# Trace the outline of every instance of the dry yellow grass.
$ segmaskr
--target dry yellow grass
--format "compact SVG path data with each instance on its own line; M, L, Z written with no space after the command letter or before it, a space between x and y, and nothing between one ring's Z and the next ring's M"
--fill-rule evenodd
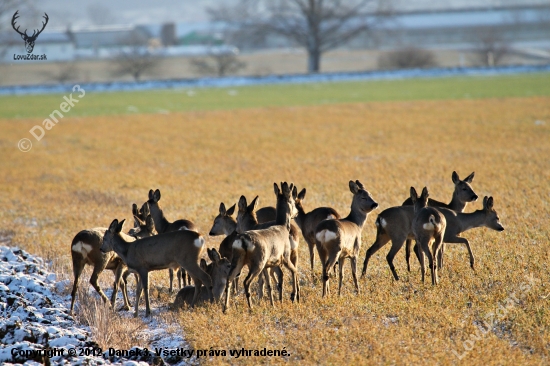
M429 186L432 198L448 201L452 193L451 172L456 169L462 177L475 170L473 186L478 196L491 195L506 230L501 233L477 228L464 234L470 241L477 260L477 273L470 270L466 248L451 245L446 252L446 264L437 287L421 283L417 262L413 262L413 272L407 274L402 252L396 258L396 267L403 280L394 283L385 259L389 244L373 257L366 278L360 281L361 295L353 294L349 266L346 262L343 296L321 299L321 285L311 283L307 262L307 247L302 240L300 266L303 303L291 305L285 292L285 301L274 309L264 301L250 313L241 294L227 315L222 315L220 305L209 305L180 313L180 324L193 347L203 349L264 349L287 349L290 358L249 358L240 360L251 364L298 360L306 364L415 364L423 362L431 364L547 364L550 347L549 277L550 195L550 98L544 97L454 101L389 102L308 107L271 108L162 115L131 115L115 117L65 118L26 154L19 151L14 145L38 120L0 120L0 191L0 230L14 230L14 242L31 252L54 259L71 274L69 248L72 237L83 228L108 225L115 218L131 218L131 202L143 203L150 188L161 188L161 203L169 219L187 218L195 221L203 233L207 233L220 202L235 203L240 195L260 195L260 205L274 205L272 183L286 180L307 188L306 209L328 204L346 216L351 198L347 185L348 179L360 179L381 206L369 218L364 230L360 261L375 238L374 220L377 213L406 199L410 186ZM487 314L497 311L492 332L465 346L473 348L460 360L452 353L464 354L464 344ZM167 286L167 270L153 275L153 285ZM504 310L498 308L515 292L520 302ZM528 274L539 280L525 290ZM220 238L209 238L208 246L217 246ZM482 207L480 200L466 211ZM228 358L213 358L217 361L236 362Z

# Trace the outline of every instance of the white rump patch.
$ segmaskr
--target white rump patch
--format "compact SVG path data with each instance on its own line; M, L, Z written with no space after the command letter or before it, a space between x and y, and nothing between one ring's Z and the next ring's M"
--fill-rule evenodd
M194 245L198 248L200 248L204 245L205 241L203 237L201 236L194 240Z
M237 239L233 242L232 247L232 248L241 249L243 248L241 239Z
M326 219L327 220L333 220L337 218L334 216L335 215L329 214Z
M382 227L382 228L386 228L387 224L387 222L384 218L380 218L380 223Z
M320 231L316 236L317 240L322 243L325 243L334 239L337 238L337 234L331 231L325 229L325 230Z
M423 229L426 230L434 230L434 225L430 222L423 224Z
M92 250L92 246L81 241L79 241L72 246L72 251L78 252L82 254L85 258Z
M190 230L185 226L183 226L178 229L179 230Z

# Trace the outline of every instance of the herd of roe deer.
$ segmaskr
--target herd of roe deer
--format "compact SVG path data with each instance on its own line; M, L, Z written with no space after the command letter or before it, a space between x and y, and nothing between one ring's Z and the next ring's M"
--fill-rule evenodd
M98 276L105 269L113 270L115 277L110 304L114 307L119 285L123 295L125 311L130 309L127 292L127 277L131 272L135 275L137 284L135 310L136 317L141 295L144 291L147 317L151 314L149 298L149 271L170 269L170 284L169 293L173 292L174 273L176 273L180 290L172 306L178 308L186 304L192 307L198 302L220 300L224 294L223 311L227 311L232 292L238 294L238 280L244 265L249 269L243 285L248 304L252 309L250 285L258 277L260 299L265 288L273 306L272 283L276 285L279 301L283 299L283 266L290 271L292 282L291 302L300 301L300 284L298 280L299 229L308 245L312 275L315 279L314 269L315 253L317 251L322 267L322 296L328 296L331 271L339 277L338 295L341 291L345 260L349 257L355 290L359 292L357 273L357 260L361 247L361 234L368 215L378 204L360 181L349 181L349 188L353 196L349 215L343 218L331 207L320 207L306 213L303 204L306 194L305 188L300 191L291 183L274 184L276 207L258 208L258 196L248 203L244 196L240 196L236 220L234 216L235 204L228 209L221 203L209 236L226 235L218 249L207 249L204 238L191 220L168 221L159 203L161 195L159 190L150 190L148 200L139 208L133 204L134 227L127 234L122 231L125 220L113 220L108 228L97 228L81 231L74 238L71 245L74 277L70 310L73 311L79 279L86 264L94 266L90 282L106 303L108 299L98 284ZM414 188L410 188L410 196L401 206L391 207L381 212L375 222L377 230L375 243L367 250L362 271L364 277L371 256L391 240L391 248L386 258L395 280L399 279L392 260L405 243L407 267L410 272L410 253L412 248L420 263L423 283L425 276L425 255L428 260L433 285L438 284L438 269L442 269L445 243L464 243L468 249L471 268L474 269L475 260L469 241L459 235L470 229L484 226L500 232L504 229L494 208L492 197L483 197L483 209L470 213L463 212L467 204L478 199L471 186L474 173L462 180L453 172L454 193L449 204L429 199L426 187L419 196ZM205 253L212 263L206 264ZM412 240L417 241L413 248Z

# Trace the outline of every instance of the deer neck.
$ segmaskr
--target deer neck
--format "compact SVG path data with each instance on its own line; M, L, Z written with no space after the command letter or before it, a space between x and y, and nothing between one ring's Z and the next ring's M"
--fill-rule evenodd
M276 207L276 217L275 224L278 225L283 225L289 228L291 217L291 207L290 209L289 204L287 201L280 199L282 200L278 200Z
M237 226L237 222L232 217L228 217L228 218L223 228L223 230L225 235L229 235L233 233L236 230Z
M458 212L457 217L459 220L460 225L460 229L459 233L466 231L470 229L479 227L484 226L485 220L485 212L482 210L478 210L472 213L462 213Z
M294 219L299 227L302 228L304 223L307 216L307 215L304 210L302 205L300 204L298 205L296 205L296 206L298 213L298 214Z
M240 228L240 231L243 232L250 230L255 226L259 224L258 223L256 216L254 212L250 213L247 213L241 217L241 222L237 224L236 228Z
M165 217L162 209L158 203L153 203L155 204L149 204L150 212L154 222L156 231L160 234L160 233L164 233L164 232L169 224L168 220Z
M448 208L455 211L460 212L462 212L465 208L467 204L467 203L462 202L459 200L457 195L456 192L453 192L453 196L452 199L448 205Z
M364 225L367 217L367 213L359 209L356 205L352 203L351 209L349 215L343 220L346 220L354 223L360 227L361 229Z
M127 259L128 251L132 242L135 241L135 238L121 232L115 236L114 245L113 244L113 249L122 260L126 263L127 263Z

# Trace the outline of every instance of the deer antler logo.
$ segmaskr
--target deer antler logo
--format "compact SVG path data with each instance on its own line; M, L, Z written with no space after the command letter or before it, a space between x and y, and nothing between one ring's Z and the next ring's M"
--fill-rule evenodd
M42 29L38 30L34 30L32 35L30 37L27 33L27 28L24 33L19 31L19 25L16 29L16 19L19 18L18 11L16 11L12 18L12 26L14 30L18 33L25 42L25 46L28 54L32 53L37 38L47 25L49 18L46 12L43 17L46 21L41 23L43 24Z

